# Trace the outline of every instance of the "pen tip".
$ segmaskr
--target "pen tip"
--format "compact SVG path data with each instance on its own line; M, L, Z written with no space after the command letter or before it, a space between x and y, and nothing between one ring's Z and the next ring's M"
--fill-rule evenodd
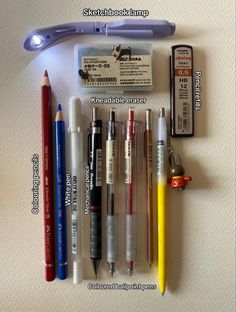
M111 269L110 273L110 277L113 277L113 271Z
M129 276L132 276L133 270L130 266L127 271Z
M48 73L46 69L44 72L44 77L48 77Z
M109 265L109 269L110 277L113 277L115 270L115 263L110 262Z
M127 272L129 276L132 276L133 270L133 263L134 262L131 261L127 262Z
M94 272L97 280L98 273L99 261L97 260L93 260L92 262L94 270Z
M57 111L62 111L62 107L61 104L58 104L57 109Z

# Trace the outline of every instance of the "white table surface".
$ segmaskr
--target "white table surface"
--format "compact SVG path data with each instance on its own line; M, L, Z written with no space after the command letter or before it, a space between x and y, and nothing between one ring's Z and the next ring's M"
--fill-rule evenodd
M1 181L0 196L0 266L1 270L0 287L0 312L15 311L119 311L214 312L234 312L235 299L235 144L235 16L234 1L207 0L203 1L184 0L174 1L111 1L71 0L63 1L49 0L33 1L0 0L0 69L1 73L0 86L1 94L0 107L0 177ZM154 52L154 71L155 89L150 93L134 94L147 98L147 105L137 105L137 118L142 119L145 108L152 108L155 114L160 106L169 107L168 55L171 45L182 43L191 44L194 48L194 58L195 70L203 71L202 86L203 108L195 114L196 133L194 138L172 140L173 146L182 156L187 173L193 177L193 181L183 193L169 192L168 223L168 286L164 298L157 291L131 291L87 290L88 283L131 283L156 284L156 266L150 272L142 264L145 250L141 250L140 262L133 277L129 278L125 273L125 266L121 263L115 278L111 281L107 276L105 260L100 267L100 279L95 281L92 274L88 248L88 217L83 218L86 226L84 232L85 272L86 280L80 285L74 286L71 279L49 283L44 282L44 255L42 190L40 190L40 210L38 215L31 215L32 187L32 167L31 158L34 153L41 154L40 84L43 72L47 67L54 92L54 107L59 102L63 104L66 120L68 120L68 100L71 95L78 95L75 83L73 67L73 47L75 43L116 42L123 42L125 39L109 38L94 36L75 37L54 46L41 53L28 53L22 49L22 41L25 34L32 29L49 25L78 21L106 21L114 19L107 17L83 17L82 12L84 7L93 8L111 8L116 9L129 8L150 10L149 18L162 18L176 23L177 28L175 36L162 41L152 41ZM84 129L88 126L91 110L90 95L80 95L83 102ZM125 120L127 105L118 108L121 119ZM107 116L108 105L101 105L101 115L104 120ZM145 238L145 233L139 233L139 237Z

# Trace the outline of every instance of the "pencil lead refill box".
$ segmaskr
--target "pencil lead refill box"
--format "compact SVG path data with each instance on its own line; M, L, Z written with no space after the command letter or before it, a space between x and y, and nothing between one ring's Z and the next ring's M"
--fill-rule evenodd
M92 92L120 94L130 91L151 91L153 87L152 78L152 45L147 43L139 44L126 43L126 44L109 44L98 44L94 45L82 44L75 45L75 59L76 79L79 92L91 93Z

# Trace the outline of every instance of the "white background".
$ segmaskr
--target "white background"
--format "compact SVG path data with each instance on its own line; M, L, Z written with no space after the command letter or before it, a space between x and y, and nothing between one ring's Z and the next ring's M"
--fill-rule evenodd
M120 311L213 312L234 312L235 284L234 254L235 250L235 208L234 201L235 187L234 183L235 141L235 61L235 30L234 1L207 0L203 1L183 0L175 1L165 0L140 2L136 1L96 1L72 0L62 1L50 0L32 1L0 0L0 69L1 73L0 88L0 182L0 253L0 311ZM168 223L168 286L164 298L157 291L94 291L86 289L88 282L94 282L91 265L88 256L88 230L86 225L84 232L85 248L85 281L80 285L74 286L71 279L49 283L44 282L44 253L42 191L40 190L40 211L38 215L31 215L32 187L32 167L31 158L34 153L41 154L40 84L44 70L48 70L54 93L54 111L56 103L62 103L66 121L68 120L68 98L73 95L79 95L76 88L73 66L73 45L79 41L83 43L108 42L124 43L124 39L93 36L73 37L41 53L29 53L23 50L22 41L26 33L34 28L76 21L106 21L114 19L107 17L83 17L82 12L84 7L123 9L121 8L146 9L150 12L149 18L162 18L176 23L177 29L173 37L163 40L153 40L154 58L154 90L150 93L135 94L135 96L147 97L147 104L137 106L136 113L138 119L143 120L145 108L152 108L155 114L154 123L160 106L169 107L168 54L172 45L182 43L190 44L194 47L195 69L203 72L202 85L203 108L195 114L196 133L194 138L172 140L173 147L181 154L186 173L193 177L193 181L183 193L169 192ZM119 283L157 283L155 264L150 272L139 264L133 277L129 278L124 271L125 266L121 263L119 271L113 281ZM83 102L84 130L88 127L91 110L90 97L83 94L81 98ZM108 283L112 282L107 276L105 260L101 265L98 283ZM127 117L127 107L123 106L117 109L122 120ZM103 119L107 118L108 106L104 105L101 109L101 115ZM145 232L138 235L145 240ZM145 249L141 250L145 258ZM87 216L84 223L88 225Z

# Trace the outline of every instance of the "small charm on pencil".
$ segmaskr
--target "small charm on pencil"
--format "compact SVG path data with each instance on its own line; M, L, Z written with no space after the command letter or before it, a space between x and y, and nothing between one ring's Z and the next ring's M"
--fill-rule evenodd
M170 177L168 180L168 184L170 184L171 188L180 191L184 190L189 181L191 181L193 177L189 176L184 176L185 170L181 163L181 159L179 155L174 153L172 150L169 156L170 172Z

